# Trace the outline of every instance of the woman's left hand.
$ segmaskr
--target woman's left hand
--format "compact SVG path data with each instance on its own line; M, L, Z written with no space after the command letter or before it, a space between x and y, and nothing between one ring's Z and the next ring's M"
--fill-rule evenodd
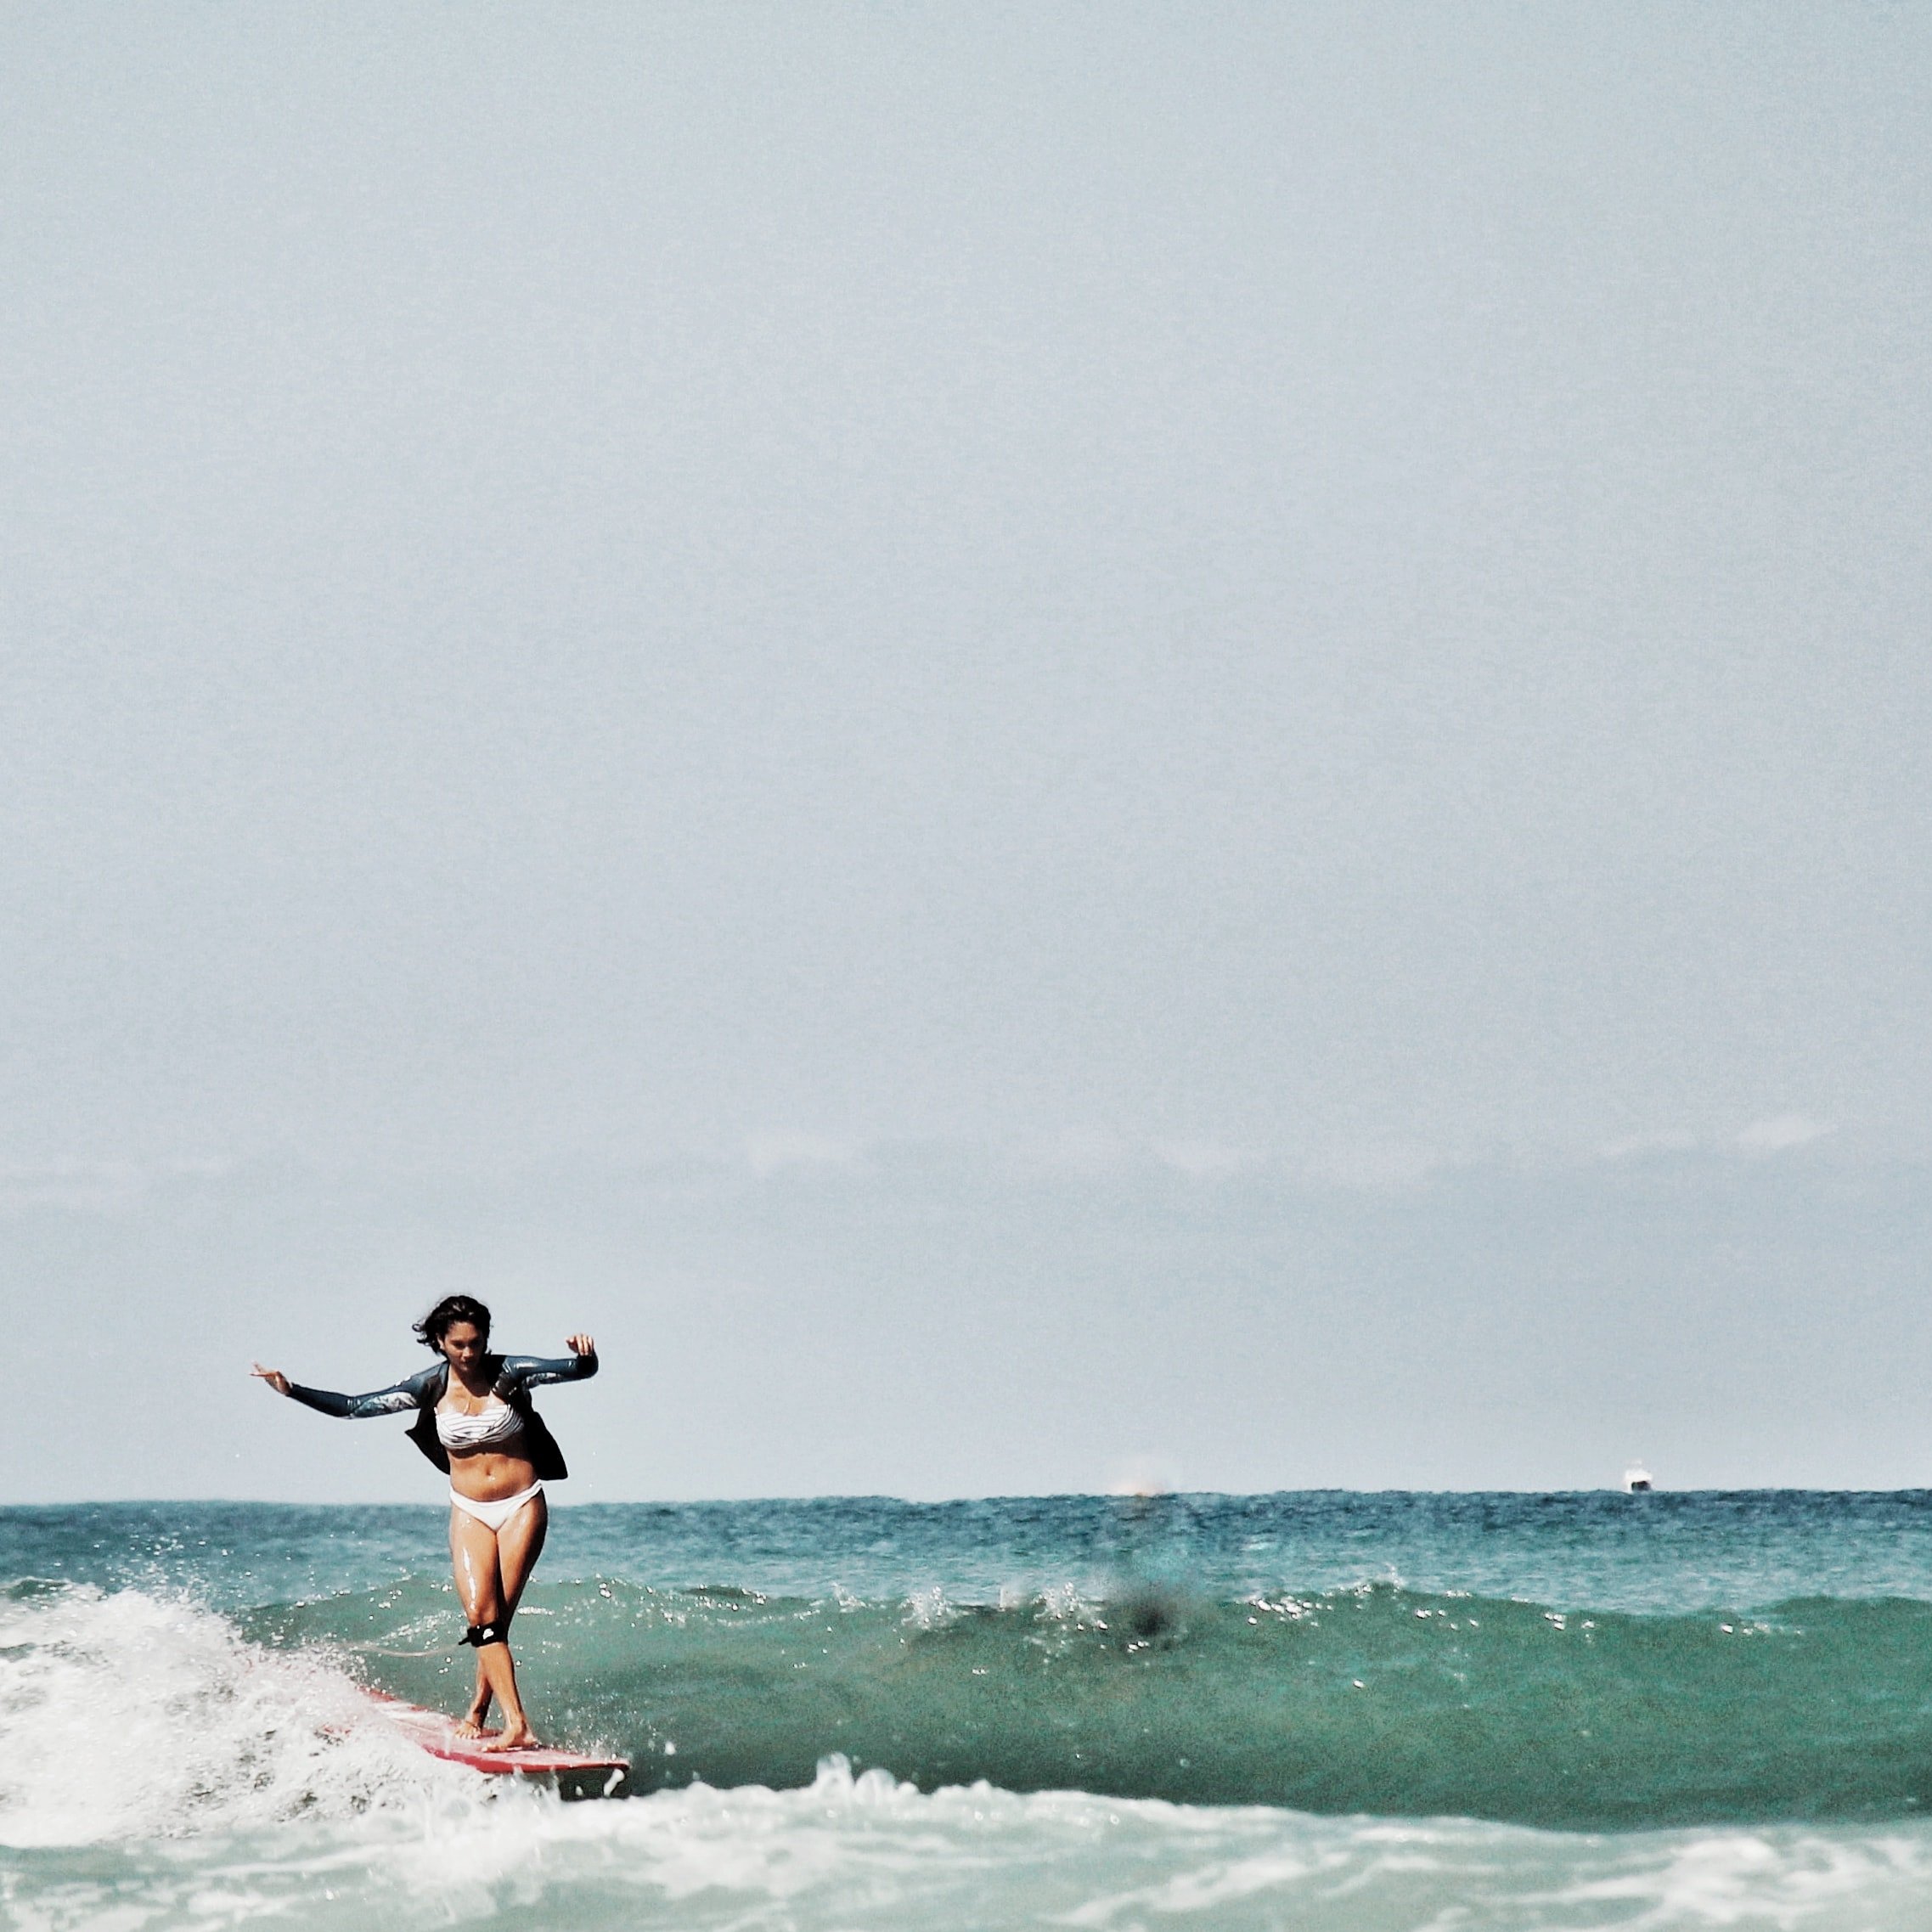
M577 1333L566 1337L566 1344L573 1355L579 1356L594 1355L596 1351L594 1338L588 1334Z

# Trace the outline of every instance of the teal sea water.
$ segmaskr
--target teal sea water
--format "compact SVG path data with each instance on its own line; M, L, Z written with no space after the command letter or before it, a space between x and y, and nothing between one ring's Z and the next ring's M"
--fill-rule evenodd
M634 1757L630 1798L572 1806L422 1758L370 1713L359 1684L453 1708L469 1680L437 1510L163 1505L0 1510L0 1912L20 1927L480 1924L820 1928L888 1926L1932 1927L1932 1495L1369 1495L1025 1499L922 1506L878 1499L562 1508L515 1634L529 1704L547 1736Z

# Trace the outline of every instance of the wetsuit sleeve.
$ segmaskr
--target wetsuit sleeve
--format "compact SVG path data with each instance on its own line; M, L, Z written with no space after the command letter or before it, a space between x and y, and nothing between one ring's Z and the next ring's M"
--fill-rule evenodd
M597 1356L594 1354L550 1359L521 1356L506 1356L499 1377L498 1388L508 1386L526 1389L540 1384L587 1379L597 1374L599 1364Z
M359 1419L404 1412L420 1407L426 1374L420 1373L388 1388L360 1394L347 1394L308 1388L291 1382L288 1392L291 1398L324 1414L341 1418Z

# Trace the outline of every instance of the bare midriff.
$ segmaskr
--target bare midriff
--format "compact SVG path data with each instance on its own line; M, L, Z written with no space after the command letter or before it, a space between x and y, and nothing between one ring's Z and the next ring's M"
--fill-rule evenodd
M456 1493L478 1501L498 1501L528 1489L537 1479L533 1465L523 1449L524 1437L521 1431L505 1444L466 1450L449 1449L451 1484Z

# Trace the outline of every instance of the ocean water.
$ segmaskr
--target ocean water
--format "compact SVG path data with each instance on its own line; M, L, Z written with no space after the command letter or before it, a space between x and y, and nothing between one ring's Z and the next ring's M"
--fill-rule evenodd
M624 1749L637 1766L628 1798L574 1805L426 1759L386 1727L358 1686L453 1708L469 1683L438 1510L164 1505L0 1510L0 1922L25 1928L501 1925L764 1929L1089 1927L1417 1929L1932 1928L1932 1493L1777 1493L1687 1495L1348 1495L1029 1499L921 1506L878 1499L556 1509L546 1556L515 1628L527 1702L548 1738Z

